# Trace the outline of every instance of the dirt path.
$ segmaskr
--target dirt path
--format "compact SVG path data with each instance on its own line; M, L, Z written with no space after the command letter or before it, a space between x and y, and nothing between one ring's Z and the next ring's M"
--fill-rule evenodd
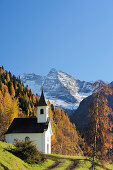
M45 170L53 169L58 167L60 163L62 163L63 158L64 159L65 160L69 160L71 162L69 166L66 168L64 169L67 170L74 170L77 166L79 162L79 160L77 160L70 158L64 158L54 156L50 155L49 155L46 157L56 162L54 164L50 166L46 169Z
M60 159L53 156L48 156L46 157L56 162L54 164L50 166L46 169L45 170L53 169L57 167L57 166L62 162L58 160Z
M73 170L78 166L79 160L71 159L67 159L71 161L71 164L64 170Z

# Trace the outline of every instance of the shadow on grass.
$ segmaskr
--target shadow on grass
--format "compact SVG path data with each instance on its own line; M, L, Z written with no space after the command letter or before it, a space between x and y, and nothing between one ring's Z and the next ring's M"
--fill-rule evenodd
M75 160L82 161L88 161L92 163L93 162L89 159L77 159ZM103 168L102 165L98 164L100 163L95 163L95 165L93 166ZM92 170L92 166L88 169L91 170ZM106 168L106 170L110 170L112 169Z
M4 170L9 170L9 168L8 168L4 165L1 163L0 164L2 168L3 166Z
M75 167L79 166L79 162L81 161L85 161L83 162L88 161L92 164L92 160L88 158L83 159L79 158L73 159L75 158L68 158L56 156L51 155L47 155L47 157L51 159L51 158L58 159L66 159L74 162L76 159L76 166ZM102 165L96 162L95 163L95 167L102 168L103 168ZM112 170L110 169L106 167L106 170ZM92 165L89 169L90 170L92 169ZM74 166L73 165L73 167L74 167Z

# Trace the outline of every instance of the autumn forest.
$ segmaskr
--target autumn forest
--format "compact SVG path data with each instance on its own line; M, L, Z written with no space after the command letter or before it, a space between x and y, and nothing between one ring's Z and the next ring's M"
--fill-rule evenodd
M71 123L69 118L65 111L53 105L48 100L47 104L49 105L49 115L51 119L52 127L53 131L52 142L52 153L60 154L65 155L83 155L95 158L98 158L103 161L113 161L113 154L112 156L113 150L113 121L112 123L113 116L112 109L108 105L107 99L109 95L112 95L113 91L108 85L101 81L94 83L95 89L93 95L93 105L89 106L89 113L90 111L89 118L90 122L88 130L86 130L80 134L76 128L76 124ZM0 67L0 140L4 142L4 135L14 118L36 117L37 113L37 107L39 99L38 94L33 94L29 87L24 85L20 80L20 78L13 75L2 67Z

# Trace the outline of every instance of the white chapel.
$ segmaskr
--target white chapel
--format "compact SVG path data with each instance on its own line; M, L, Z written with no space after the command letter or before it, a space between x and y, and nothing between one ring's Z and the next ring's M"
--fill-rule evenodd
M42 91L40 99L38 105L37 118L15 118L9 128L5 135L5 139L7 143L11 143L12 144L14 143L14 139L22 140L24 141L28 140L32 140L36 146L38 150L44 153L49 154L51 153L51 137L53 134L52 130L51 123L49 116L47 103L46 103L43 91L43 88Z

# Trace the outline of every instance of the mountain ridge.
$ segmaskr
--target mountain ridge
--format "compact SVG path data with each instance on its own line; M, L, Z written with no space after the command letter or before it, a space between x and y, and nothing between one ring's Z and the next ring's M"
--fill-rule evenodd
M80 103L84 98L88 96L92 93L92 89L91 82L82 81L80 80L76 80L75 78L68 74L62 71L57 71L56 69L52 68L46 76L37 75L33 73L27 74L29 73L24 73L20 75L20 77L21 81L31 89L33 93L41 94L42 85L43 85L44 93L47 100L51 100L49 101L56 106L60 107L64 109L68 109L70 110L77 109Z

